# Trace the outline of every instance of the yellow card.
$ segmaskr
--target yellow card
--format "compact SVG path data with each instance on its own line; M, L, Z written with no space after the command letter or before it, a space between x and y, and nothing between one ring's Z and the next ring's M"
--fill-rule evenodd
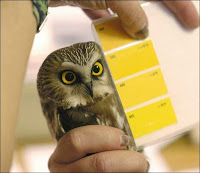
M116 84L116 87L122 103L122 104L125 110L134 106L142 103L160 96L167 94L167 90L162 74L160 69L156 69L156 70L151 71L143 74L136 77L131 78L124 81Z
M133 134L134 138L138 138L155 131L163 128L172 124L176 123L177 121L173 107L169 98L167 98L162 100L161 100L152 104L150 104L141 108L131 111L126 114L127 116L128 121Z
M114 80L118 80L119 79L136 73L155 66L159 65L159 63L151 40L149 40L133 46L117 51L114 52L110 54L106 55L107 61L109 65Z
M180 26L175 19L173 21L170 12L166 9L162 9L162 2L149 2L141 5L148 17L149 24L149 37L143 40L135 40L125 33L116 14L102 19L95 20L92 25L92 30L95 41L99 43L103 49L112 76L116 87L119 100L119 106L123 115L127 118L125 123L128 135L134 136L136 145L139 148L154 144L173 137L189 130L199 123L199 74L199 30L195 29L193 32L189 32ZM195 1L194 3L198 10L199 2ZM168 29L173 27L173 31Z
M104 22L100 23L94 25L98 39L100 42L106 56L106 59L116 86L120 100L126 113L127 118L132 134L135 138L139 138L146 135L173 124L177 122L177 121L172 104L168 95L168 91L166 86L155 50L153 45L152 40L146 40L142 42L138 42L130 37L128 34L126 34L121 26L118 18L114 17L113 18ZM164 96L167 99L163 99Z
M132 42L135 40L129 36L123 29L118 18L114 18L114 19L102 24L95 25L96 30L100 40L102 47L104 51L104 52L121 46ZM114 28L116 29L113 29Z

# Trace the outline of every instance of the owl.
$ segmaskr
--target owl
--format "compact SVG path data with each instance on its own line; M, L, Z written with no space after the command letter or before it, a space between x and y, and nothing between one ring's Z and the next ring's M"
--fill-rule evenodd
M51 134L58 140L67 132L74 128L87 125L103 125L115 127L123 130L127 132L125 126L126 122L124 111L118 96L101 48L94 42L87 42L85 43L79 43L55 51L48 56L43 63L38 73L37 84L38 91L44 115L45 115Z

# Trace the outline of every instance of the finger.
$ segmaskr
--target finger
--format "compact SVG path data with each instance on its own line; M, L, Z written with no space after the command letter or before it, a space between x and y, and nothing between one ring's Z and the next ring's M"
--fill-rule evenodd
M111 8L112 11L118 14L119 18L124 29L130 36L134 38L141 39L146 38L148 35L148 23L147 18L142 8L139 3L140 2L134 1L122 1L124 0L118 1L120 0L112 1L108 0L94 1L88 1L90 0L82 1L68 1L68 0L64 2L69 5L71 4L86 9L91 9L95 10Z
M112 150L125 149L129 141L128 137L124 135L124 132L116 128L106 126L96 125L91 125L89 126L81 127L74 129L69 132L59 140L57 147L52 156L56 162L61 163L70 163L75 161L87 155L88 154L99 152Z
M176 1L172 0L174 1L163 1L163 2L177 17L184 26L191 29L195 28L199 26L199 16L197 11L193 3L189 1Z
M84 12L89 18L93 20L104 17L110 16L110 14L108 10L95 10L83 9Z
M111 151L103 152L91 155L83 158L75 162L68 164L60 164L53 162L53 160L49 163L49 168L51 172L147 172L149 167L149 165L144 156L144 155L141 154L137 152L131 151L126 151L128 150L122 151Z
M134 1L107 1L107 7L111 8L112 11L118 14L119 17L121 22L122 26L127 33L134 38L137 38L142 39L147 37L148 35L148 21L146 16L142 8L139 3L140 2Z

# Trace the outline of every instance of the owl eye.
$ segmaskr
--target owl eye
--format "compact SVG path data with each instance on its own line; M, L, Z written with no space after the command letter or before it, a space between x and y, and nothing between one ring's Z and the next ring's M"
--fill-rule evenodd
M75 82L76 78L76 75L72 72L70 71L66 71L62 73L62 81L66 84L71 84Z
M92 75L97 76L101 75L103 72L103 67L101 63L97 62L93 65L92 71Z

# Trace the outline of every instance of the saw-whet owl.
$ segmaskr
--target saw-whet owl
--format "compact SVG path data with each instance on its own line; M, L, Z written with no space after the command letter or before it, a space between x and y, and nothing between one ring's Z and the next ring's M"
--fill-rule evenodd
M119 103L116 93L116 88L114 87L112 79L101 49L95 42L87 42L85 43L79 43L55 51L48 56L43 63L39 71L37 81L37 87L41 102L42 108L52 135L58 140L64 135L64 133L74 128L87 125L104 125L116 127L125 131L125 118L123 112L123 108Z

